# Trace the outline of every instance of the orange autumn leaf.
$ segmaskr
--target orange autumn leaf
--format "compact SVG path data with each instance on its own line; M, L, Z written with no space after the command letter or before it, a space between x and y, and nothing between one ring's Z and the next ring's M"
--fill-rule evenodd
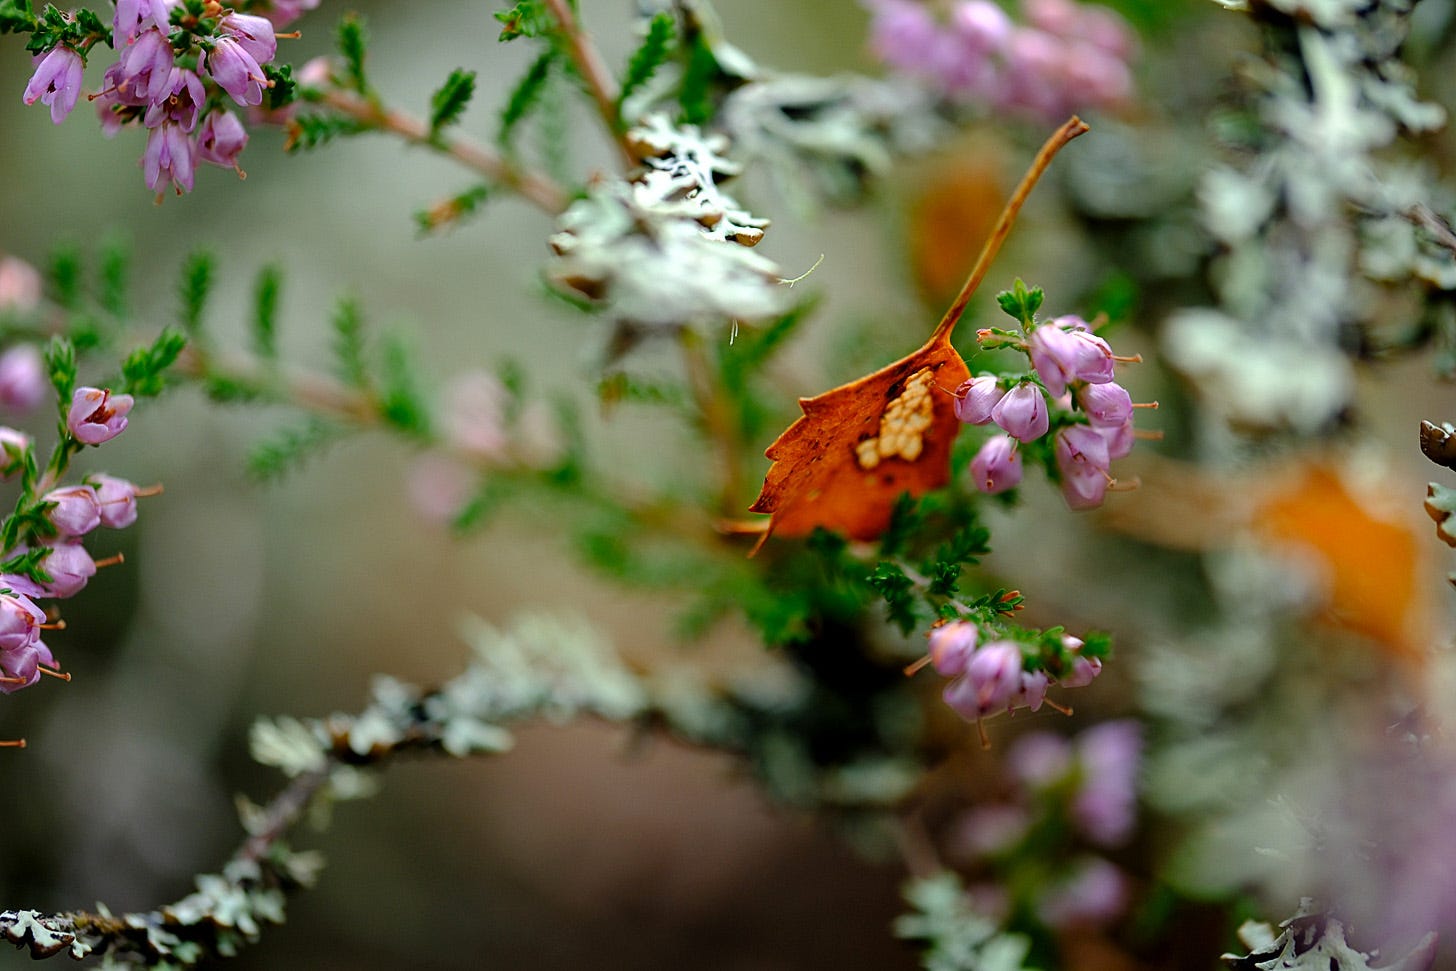
M1426 542L1416 525L1398 517L1387 517L1353 495L1341 476L1325 464L1312 463L1302 467L1286 486L1270 493L1255 511L1252 524L1257 534L1271 545L1292 547L1315 558L1326 585L1324 616L1330 623L1375 640L1401 661L1422 661L1431 649L1434 624L1429 599L1431 572L1424 570Z
M1074 116L1046 141L1007 204L964 285L924 347L871 374L799 403L804 413L764 453L772 460L760 494L750 510L771 515L761 532L759 547L772 534L803 536L822 526L860 540L873 539L887 528L894 504L902 492L917 496L945 484L949 478L949 455L960 424L954 415L953 392L968 376L968 368L950 343L956 323L1011 228L1015 216L1053 156L1062 146L1089 129Z
M799 402L804 413L765 452L773 462L751 511L772 513L771 530L785 536L803 536L820 526L837 530L856 540L873 539L887 528L895 499L904 491L917 496L943 485L949 480L949 454L960 424L953 411L953 390L969 376L966 365L951 345L949 328L913 354L856 381Z

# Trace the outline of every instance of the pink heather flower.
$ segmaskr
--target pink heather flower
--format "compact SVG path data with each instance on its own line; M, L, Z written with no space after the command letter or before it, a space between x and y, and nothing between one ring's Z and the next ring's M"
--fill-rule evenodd
M1078 425L1066 426L1057 433L1055 447L1059 467L1087 467L1104 471L1110 466L1110 460L1106 438L1090 425Z
M170 31L172 24L172 0L116 0L116 15L111 19L112 33L112 46L119 50L129 44L148 28L160 28L164 32Z
M35 70L23 93L23 102L29 106L37 100L50 106L51 120L56 124L63 122L76 104L84 79L84 62L79 53L64 46L57 46L50 51L33 59Z
M333 75L333 67L332 60L325 56L319 56L311 59L303 64L294 76L296 81L304 87L319 88L326 87L332 83Z
M1102 384L1112 381L1116 362L1111 349L1106 341L1087 330L1072 330L1070 335L1076 343L1075 362L1074 370L1076 379L1095 384Z
M60 542L53 545L41 561L41 569L51 577L50 582L42 584L45 596L63 599L68 598L79 592L96 572L95 562L79 542Z
M173 67L162 98L151 103L144 114L143 123L147 128L156 128L165 121L172 123L189 133L196 129L200 109L206 98L205 89L196 74L189 70Z
M1133 406L1130 394L1114 381L1100 384L1089 384L1081 386L1076 393L1078 403L1093 425L1101 428L1122 426L1132 418Z
M118 106L130 108L143 108L151 105L145 89L128 82L122 62L118 61L109 66L104 73L105 86L97 96L96 101L102 119L103 131L110 136L121 127L124 115L128 120L136 114L119 111ZM106 114L114 115L113 120L108 123Z
M155 102L166 97L174 62L174 53L168 40L161 30L153 28L142 32L120 52L117 71L114 79L108 74L108 82L113 81L123 103L140 105Z
M1005 80L1001 94L1004 107L1022 110L1043 119L1050 120L1066 113L1066 96L1061 79L1063 64L1066 57L1066 46L1062 40L1052 34L1033 28L1015 27L1004 46Z
M1114 460L1126 457L1131 451L1135 441L1133 419L1130 418L1120 425L1113 427L1100 427L1094 426L1107 442L1109 459Z
M264 13L276 27L285 27L301 16L303 12L317 8L321 0L275 0Z
M0 354L0 407L13 412L24 413L32 411L49 398L51 390L43 355L34 344L18 344Z
M44 612L28 596L14 592L0 594L0 654L12 652L31 645L38 639L41 625L46 621Z
M32 447L32 440L28 435L10 427L0 426L0 464L0 477L8 478L20 471L23 466L25 457Z
M1108 484L1108 478L1096 469L1079 467L1069 470L1063 469L1061 488L1066 505L1075 512L1099 507L1104 500Z
M204 120L197 139L197 158L214 165L235 170L241 177L242 173L236 159L246 146L249 137L241 121L232 113L222 108L209 113Z
M956 389L953 407L958 419L963 422L976 425L985 424L991 420L992 410L1006 393L998 386L997 378L993 375L982 375L964 382Z
M1045 890L1036 906L1037 916L1047 926L1059 929L1074 926L1100 926L1115 920L1125 912L1129 897L1128 880L1121 870L1106 859L1088 856L1079 861L1069 875Z
M506 413L509 402L507 390L494 376L482 371L472 371L458 376L450 384L445 395L444 435L449 444L461 452L484 459L502 458L510 442L506 426Z
M1135 720L1126 719L1102 723L1083 732L1075 741L1082 783L1071 807L1072 819L1089 839L1100 845L1110 847L1122 844L1130 836L1135 822L1136 788L1142 749L1141 727Z
M44 514L63 536L78 537L96 528L101 522L101 507L96 491L89 484L57 488L41 498L43 502L53 504Z
M113 23L113 47L120 49L135 40L142 31L148 28L162 28L165 32L170 26L170 3L166 0L116 0L116 8Z
M1064 778L1072 768L1072 752L1070 744L1062 737L1050 732L1040 731L1022 735L1012 743L1006 755L1006 765L1022 785L1032 790L1041 790L1053 787Z
M1089 43L1073 42L1069 48L1064 68L1066 88L1077 103L1094 106L1115 104L1127 100L1132 92L1132 74L1126 63L1118 57L1112 55Z
M935 628L929 633L928 646L931 662L937 672L946 677L955 677L964 674L968 662L977 645L979 632L975 624L965 621L953 621Z
M1062 687L1071 688L1088 686L1100 674L1102 667L1100 659L1077 656L1071 663L1069 672L1058 680L1058 684Z
M1089 509L1101 505L1108 483L1107 469L1110 463L1107 441L1097 430L1085 425L1076 425L1065 428L1057 434L1054 445L1054 455L1061 475L1063 496L1069 507L1075 510Z
M1027 338L1027 345L1033 366L1042 382L1053 397L1059 397L1066 392L1068 383L1076 378L1080 347L1071 334L1052 321L1036 327Z
M1114 10L1099 4L1085 4L1079 11L1080 22L1078 26L1077 39L1087 43L1104 53L1126 64L1136 54L1137 46L1135 35L1125 19Z
M998 51L1005 43L1010 34L1012 26L1010 18L1001 8L989 0L960 0L951 11L950 24L956 35L969 51L984 55Z
M76 440L85 444L96 445L106 442L120 434L126 427L128 422L127 415L133 406L134 400L131 395L121 394L113 395L109 390L90 387L81 387L75 391L67 417L67 428Z
M1012 848L1025 836L1032 823L1025 808L1008 804L979 805L969 810L955 823L951 839L952 845L959 854L978 859L994 856Z
M1021 382L1001 398L992 409L991 416L994 422L1010 435L1023 442L1031 442L1045 434L1049 428L1049 416L1044 398L1040 389L1030 382Z
M871 4L873 15L870 31L870 46L875 55L888 65L912 72L922 71L927 59L927 55L940 41L940 28L926 6L909 0L875 0Z
M976 650L969 659L964 674L947 685L943 692L944 702L967 720L976 720L1004 708L1019 688L1022 668L1022 652L1015 643L1008 641L995 641Z
M222 18L219 25L219 30L221 34L234 40L260 65L268 63L274 59L277 49L277 41L274 25L265 17L230 12Z
M1019 484L1022 478L1022 460L1014 440L1008 436L998 434L987 441L972 460L970 468L973 486L986 494L997 494L1008 490Z
M89 482L94 488L99 505L100 523L110 528L126 528L135 522L138 514L136 498L138 490L136 485L126 480L103 474L94 474L87 477Z
M40 274L29 263L14 257L0 255L0 314L9 313L19 315L29 314L39 305L42 289Z
M258 62L238 40L228 36L221 36L214 39L212 48L203 55L199 62L199 69L207 74L240 106L256 106L261 104L263 85L266 79Z
M470 468L454 457L436 453L426 453L417 459L408 474L407 483L409 496L416 509L429 521L440 524L448 524L455 518L474 494L476 477Z
M1022 671L1020 685L1007 704L1009 709L1026 708L1033 712L1037 712L1043 703L1050 681L1049 677L1042 671Z
M1021 6L1027 21L1033 27L1061 37L1073 37L1081 25L1082 11L1079 4L1073 0L1022 0Z
M34 599L50 595L45 588L31 579L27 576L18 574L0 574L0 588L4 588L15 594L22 595L28 598ZM6 552L4 558L8 559L26 552L26 547L21 546Z
M48 647L41 640L37 639L25 646L11 651L0 651L0 672L5 676L5 680L0 680L0 693L9 694L35 684L41 676L39 669L40 665L54 666L54 659Z
M194 185L196 157L196 147L186 131L180 125L164 122L157 127L150 129L141 163L146 184L160 196L169 184L174 186L179 195L185 191L191 191Z

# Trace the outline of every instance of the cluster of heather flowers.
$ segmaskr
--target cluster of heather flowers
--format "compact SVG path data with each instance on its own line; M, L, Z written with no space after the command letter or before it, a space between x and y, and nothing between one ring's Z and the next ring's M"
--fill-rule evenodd
M82 94L87 57L102 42L117 51L117 60L105 70L103 88L88 97L96 103L102 129L109 137L130 124L146 128L147 140L141 163L147 185L160 196L170 184L178 194L193 189L195 169L200 161L241 172L237 161L249 138L242 122L226 103L257 110L275 81L266 69L277 53L277 28L317 5L318 0L272 3L265 16L239 13L212 0L116 0L111 30L106 32L98 18L88 12L64 14L51 7L35 22L30 44L36 67L23 95L25 104L46 103L56 124L65 120Z
M1061 708L1045 696L1051 685L1069 688L1088 686L1102 670L1101 658L1083 652L1086 645L1081 639L1060 633L1041 636L1036 643L1025 643L1007 638L984 640L981 627L969 620L957 620L933 628L928 639L928 656L911 669L915 670L927 662L942 676L952 679L942 692L945 703L962 717L979 725L982 719L1023 708L1036 712L1044 704L1054 708Z
M966 381L956 390L955 413L961 421L976 425L995 424L1003 433L988 439L971 462L972 483L982 492L996 495L1020 484L1023 473L1022 448L1036 442L1043 448L1048 437L1065 501L1075 511L1100 506L1108 489L1119 484L1110 472L1111 462L1129 455L1134 443L1134 409L1156 406L1156 402L1135 405L1126 389L1114 381L1116 363L1139 360L1115 355L1106 340L1095 334L1083 318L1068 315L1039 323L1034 322L1034 307L1040 303L1040 292L1021 289L1003 296L1003 304L1023 321L1021 333L988 328L977 335L984 348L1014 348L1026 354L1033 368L1028 372L1006 375L981 374Z
M64 677L40 634L49 627L47 613L36 601L74 597L107 560L96 561L83 546L83 537L101 526L116 529L128 527L137 520L137 496L150 494L127 480L103 474L90 474L78 485L57 484L65 456L87 445L100 445L118 436L127 426L134 398L101 388L82 387L75 390L65 418L66 435L44 472L39 472L31 436L11 427L0 425L0 477L21 476L24 494L3 528L7 547L0 561L0 692L10 693L36 683L43 674ZM11 365L4 377L11 389L24 385L26 401L45 400L49 387L38 352L21 344L0 356L0 371ZM23 363L14 363L18 352Z
M953 856L989 871L996 879L969 887L979 912L1003 918L1013 913L1032 916L1051 929L1105 925L1123 915L1132 893L1128 875L1097 851L1123 846L1136 824L1137 785L1142 746L1141 727L1132 719L1099 723L1071 739L1049 732L1034 732L1020 737L1008 747L1005 763L1014 784L1008 801L971 808L953 824L949 836Z
M1129 64L1137 50L1132 30L1116 13L1104 7L1067 0L1021 0L1026 24L1017 24L993 0L960 0L935 8L918 0L865 0L872 13L871 46L876 56L897 71L926 83L951 102L979 106L998 113L1017 113L1047 121L1057 121L1076 111L1113 106L1126 101L1133 90Z

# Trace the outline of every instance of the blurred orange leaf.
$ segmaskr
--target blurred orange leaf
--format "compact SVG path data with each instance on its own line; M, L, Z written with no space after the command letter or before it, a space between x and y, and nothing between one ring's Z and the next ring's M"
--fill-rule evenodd
M1429 613L1430 573L1425 570L1424 537L1405 518L1385 516L1352 494L1341 475L1324 463L1313 462L1299 468L1284 487L1270 493L1258 507L1251 525L1269 543L1296 548L1316 558L1327 585L1325 617L1336 625L1374 639L1402 661L1421 661L1431 651L1434 624Z

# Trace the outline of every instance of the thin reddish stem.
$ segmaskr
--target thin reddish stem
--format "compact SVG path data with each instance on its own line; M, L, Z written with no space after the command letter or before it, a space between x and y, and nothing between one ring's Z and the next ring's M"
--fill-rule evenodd
M931 341L948 340L974 293L984 278L1007 237L1022 206L1058 151L1072 140L1088 131L1090 126L1074 115L1054 132L1041 148L1003 209L993 230L983 247L959 294L947 310L932 336Z

